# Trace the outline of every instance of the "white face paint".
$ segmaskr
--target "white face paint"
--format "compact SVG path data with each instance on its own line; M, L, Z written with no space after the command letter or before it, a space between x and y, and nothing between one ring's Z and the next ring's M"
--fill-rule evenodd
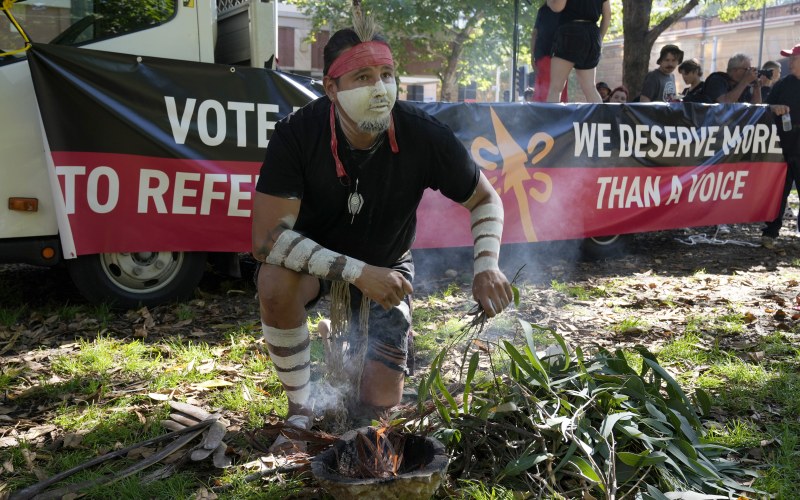
M337 99L344 112L352 119L363 132L376 133L384 132L388 129L390 121L390 113L395 103L397 92L397 87L395 83L385 83L379 80L374 86L366 86L337 92Z

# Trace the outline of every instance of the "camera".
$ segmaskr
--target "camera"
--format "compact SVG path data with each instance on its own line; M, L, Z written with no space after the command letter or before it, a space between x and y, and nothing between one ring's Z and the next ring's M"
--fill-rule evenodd
M758 75L759 77L763 76L771 80L773 76L774 70L772 69L763 69L758 71Z

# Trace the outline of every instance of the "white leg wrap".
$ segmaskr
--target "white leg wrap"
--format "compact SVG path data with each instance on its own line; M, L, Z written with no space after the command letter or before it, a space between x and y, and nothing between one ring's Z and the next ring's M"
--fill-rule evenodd
M305 323L299 327L292 329L280 329L268 326L262 323L262 329L272 361L275 365L278 377L283 385L289 400L296 405L307 406L310 393L310 357L309 334L308 329Z
M362 273L365 263L322 247L312 240L303 236L293 230L285 230L279 236L265 261L267 263L284 267L299 272L307 273L318 278L353 283Z
M471 228L474 244L474 275L489 270L499 270L498 263L504 217L503 206L490 203L477 206L471 212Z

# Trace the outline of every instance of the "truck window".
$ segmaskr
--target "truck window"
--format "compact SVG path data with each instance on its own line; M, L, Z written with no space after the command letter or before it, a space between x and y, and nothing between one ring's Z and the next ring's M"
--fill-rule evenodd
M33 42L67 45L81 45L134 32L167 22L176 14L178 0L46 0L26 1L22 0L12 5L11 12ZM25 42L12 23L0 15L4 22L0 22L0 54L23 47ZM25 57L25 52L0 57L0 65L15 61Z

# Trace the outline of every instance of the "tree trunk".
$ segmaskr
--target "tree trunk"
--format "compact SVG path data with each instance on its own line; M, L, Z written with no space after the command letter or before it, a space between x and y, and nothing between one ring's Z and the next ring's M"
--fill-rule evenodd
M447 102L456 102L458 99L458 66L463 50L463 44L469 40L477 25L484 15L484 11L478 11L472 17L468 19L464 27L456 32L455 38L450 44L451 50L447 57L446 65L440 75L442 86L440 100Z
M653 46L658 37L668 28L677 21L682 18L698 5L699 0L689 0L679 9L669 15L653 28L649 28L649 24L653 0L623 0L623 31L624 35L623 72L623 83L628 88L630 97L638 96L641 92L641 88L647 72L651 69L650 56Z
M458 98L458 81L457 66L462 50L461 45L453 42L453 47L447 59L447 63L441 75L442 88L441 93L441 101L450 102L456 102Z

